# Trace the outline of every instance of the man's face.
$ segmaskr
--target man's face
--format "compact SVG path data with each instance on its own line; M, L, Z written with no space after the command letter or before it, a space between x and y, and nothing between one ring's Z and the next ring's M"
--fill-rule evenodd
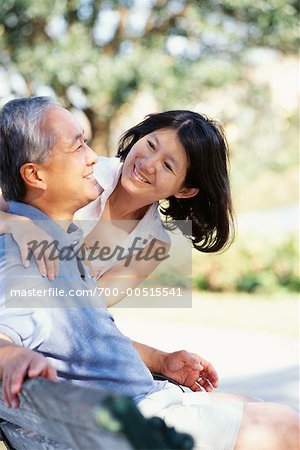
M98 197L100 192L100 188L93 175L93 166L96 162L98 158L96 154L87 144L82 127L73 115L68 111L60 107L56 107L47 111L46 110L44 123L47 130L56 136L56 142L51 151L48 160L41 167L47 187L43 195L49 205L49 201L57 211L64 210L73 213Z

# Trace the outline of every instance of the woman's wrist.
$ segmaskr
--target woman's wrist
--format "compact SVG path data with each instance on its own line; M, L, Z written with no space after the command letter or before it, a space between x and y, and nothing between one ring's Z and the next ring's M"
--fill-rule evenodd
M16 215L11 214L0 211L0 217L1 221L0 230L0 234L13 234L14 229L14 225L17 221L24 222L29 222L31 221L27 217Z

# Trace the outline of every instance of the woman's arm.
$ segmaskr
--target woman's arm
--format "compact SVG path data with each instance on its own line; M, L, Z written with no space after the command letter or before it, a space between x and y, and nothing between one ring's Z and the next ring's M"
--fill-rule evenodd
M8 203L4 200L1 189L0 190L0 211L2 211L6 212L8 209Z
M0 192L0 234L10 233L9 221L8 220L10 216L10 214L7 214L8 207L8 203L4 200L1 189Z
M126 259L120 262L100 277L97 281L98 286L101 288L107 288L111 292L118 293L118 295L106 297L107 306L110 307L116 304L126 297L126 290L130 288L133 289L142 283L158 266L167 256L171 245L156 239L152 241L140 252L133 256L128 266L126 266Z
M32 222L29 218L13 214L7 213L8 208L8 204L4 199L0 189L0 234L12 234L12 236L18 245L23 266L28 267L30 263L28 256L30 251L30 246L29 244L33 239L38 242L46 241L51 243L52 239L47 233ZM39 255L39 251L32 252L39 270L42 276L48 276L49 279L54 279L58 274L58 259L51 259L49 250L46 250L41 258Z
M0 210L0 234L5 234L10 233L12 232L11 227L11 221L12 215L2 210Z

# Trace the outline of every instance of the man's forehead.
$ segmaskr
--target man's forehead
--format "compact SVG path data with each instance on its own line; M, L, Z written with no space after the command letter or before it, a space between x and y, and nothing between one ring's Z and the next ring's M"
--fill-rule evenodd
M77 119L72 113L65 109L61 107L56 107L48 110L45 115L44 120L44 125L51 133L55 134L58 140L62 140L67 142L71 144L77 140L83 135L84 131Z

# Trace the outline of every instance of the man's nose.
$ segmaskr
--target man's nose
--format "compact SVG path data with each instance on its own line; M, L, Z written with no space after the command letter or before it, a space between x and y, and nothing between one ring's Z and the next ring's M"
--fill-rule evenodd
M98 156L97 155L92 148L90 148L87 144L87 150L86 157L87 165L91 165L95 164L98 160Z

